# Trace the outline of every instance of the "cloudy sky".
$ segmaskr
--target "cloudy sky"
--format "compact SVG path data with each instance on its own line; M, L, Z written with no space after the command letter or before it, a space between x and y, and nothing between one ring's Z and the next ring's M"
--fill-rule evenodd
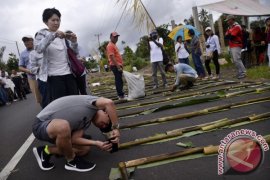
M0 47L6 46L6 50L4 54L4 60L8 59L8 54L12 52L18 55L15 43L17 40L20 52L24 50L24 46L21 40L22 35L34 35L39 29L47 27L42 21L42 14L44 9L54 7L58 9L62 14L60 30L71 30L77 34L79 43L86 52L91 52L98 47L98 40L96 35L100 33L100 42L108 40L110 32L114 31L122 13L122 7L120 4L116 4L116 0L41 0L11 0L5 1L1 0L0 5L0 22L1 26L0 35ZM189 18L192 13L192 6L195 4L200 5L218 1L220 0L198 0L194 1L182 0L142 0L157 26L163 24L169 23L173 18L177 24L183 22L184 18ZM146 30L139 31L132 22L132 14L130 11L125 13L122 20L117 28L117 32L121 35L119 41L125 41L127 45L135 49L140 37L147 34ZM213 19L217 18L218 14L216 12ZM118 45L121 50L121 42Z

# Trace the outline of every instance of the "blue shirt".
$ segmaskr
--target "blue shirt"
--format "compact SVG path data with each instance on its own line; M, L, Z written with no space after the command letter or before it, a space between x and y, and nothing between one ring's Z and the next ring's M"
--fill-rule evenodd
M30 70L31 68L30 66L29 55L32 50L27 50L27 49L23 51L20 56L19 62L19 66L21 66L25 68ZM29 74L27 74L28 78L31 79L35 79L35 75Z
M174 69L177 75L176 74L176 78L175 85L179 85L180 83L180 77L179 79L180 74L186 74L190 76L191 77L197 78L198 76L196 71L190 66L186 64L182 63L177 63L179 64L174 65Z

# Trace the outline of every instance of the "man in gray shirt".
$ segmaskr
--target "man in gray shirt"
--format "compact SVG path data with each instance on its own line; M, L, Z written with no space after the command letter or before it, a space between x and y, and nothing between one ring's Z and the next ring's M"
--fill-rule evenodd
M118 119L115 106L112 100L105 98L86 95L73 95L71 96L66 96L55 100L47 106L38 114L33 126L33 133L37 139L49 142L56 145L50 146L33 147L33 152L37 160L39 165L42 170L50 170L55 166L50 160L51 155L55 154L64 156L67 161L65 165L65 169L74 171L85 172L92 170L95 166L95 164L84 160L79 157L85 155L89 152L91 146L96 146L102 150L111 152L113 144L118 144L120 136L119 129ZM91 140L83 138L83 132L90 126L91 122L102 131L108 128L111 132L111 140L106 142Z
M175 83L171 89L172 92L176 90L177 87L181 85L180 90L184 90L188 89L193 86L193 84L196 80L198 76L196 71L190 66L186 64L182 63L179 63L175 65L169 64L167 64L165 68L165 72L169 72L174 73L175 71L176 75L176 79Z

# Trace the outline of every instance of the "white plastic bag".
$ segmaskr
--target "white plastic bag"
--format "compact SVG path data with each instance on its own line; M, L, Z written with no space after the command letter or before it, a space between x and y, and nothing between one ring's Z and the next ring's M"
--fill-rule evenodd
M144 77L142 75L138 74L133 74L126 71L123 71L123 74L127 82L128 88L128 100L137 99L135 98L144 97L145 95L145 88Z

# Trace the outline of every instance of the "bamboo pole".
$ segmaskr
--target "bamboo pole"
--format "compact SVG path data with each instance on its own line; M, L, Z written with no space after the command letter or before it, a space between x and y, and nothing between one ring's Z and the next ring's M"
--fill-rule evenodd
M264 98L259 98L242 101L241 102L231 103L219 106L216 106L200 110L176 115L159 118L154 119L135 123L127 125L122 125L121 124L120 129L131 128L139 126L151 124L164 122L182 119L184 118L188 118L211 113L221 110L223 110L239 106L240 105L247 105L250 103L258 102L262 101L266 101L270 100L270 97L262 97Z
M270 116L270 112L266 112L268 113L265 113L257 115L249 116L250 121L253 121L259 119L266 118Z
M216 154L218 153L219 145L214 145L216 146L210 145L207 146L191 148L189 149L171 153L167 153L159 155L157 155L141 158L119 163L118 166L120 170L122 177L122 179L127 180L128 178L128 174L126 168L132 167L136 167L137 166L164 160L176 158L188 155L199 153L204 153L205 155ZM270 135L266 135L264 136L263 136L267 143L270 144Z
M203 148L203 151L205 155L215 154L218 153L219 146L215 146L211 145L209 146L207 146Z
M203 151L203 147L197 147L195 148L191 148L186 150L182 150L177 152L161 154L162 155L156 155L148 157L146 157L138 159L132 160L125 162L126 168L133 167L141 165L155 162L165 160L188 155L196 153L202 153Z
M118 167L119 169L123 180L128 180L129 178L128 173L126 168L126 164L124 162L120 162L118 165Z
M180 107L184 106L188 106L193 103L192 102L193 100L195 104L196 100L198 105L200 103L209 102L206 100L207 98L200 98L202 99L198 99L186 101L178 103L179 104L170 105L171 107L167 106L169 105L160 106L159 108L155 108L154 112L158 110L159 111L161 111L163 107L166 109ZM229 98L227 97L237 96L243 94L252 93L256 93L257 91L257 89L253 89L251 90L241 91L225 94L227 95L221 96L217 95L211 98L213 99L210 99L209 97L209 100L216 100L220 98ZM140 114L144 112L144 110L140 110L138 111L134 111L130 113L124 115L127 116L133 115L137 114ZM266 88L263 90L270 90L270 89ZM123 114L122 116L119 117L123 117ZM168 108L165 108L166 107Z
M129 147L142 144L160 140L174 137L179 136L181 136L183 134L182 131L176 131L178 132L162 134L158 135L145 138L142 138L137 140L124 143L120 144L118 148L120 149L124 149Z

